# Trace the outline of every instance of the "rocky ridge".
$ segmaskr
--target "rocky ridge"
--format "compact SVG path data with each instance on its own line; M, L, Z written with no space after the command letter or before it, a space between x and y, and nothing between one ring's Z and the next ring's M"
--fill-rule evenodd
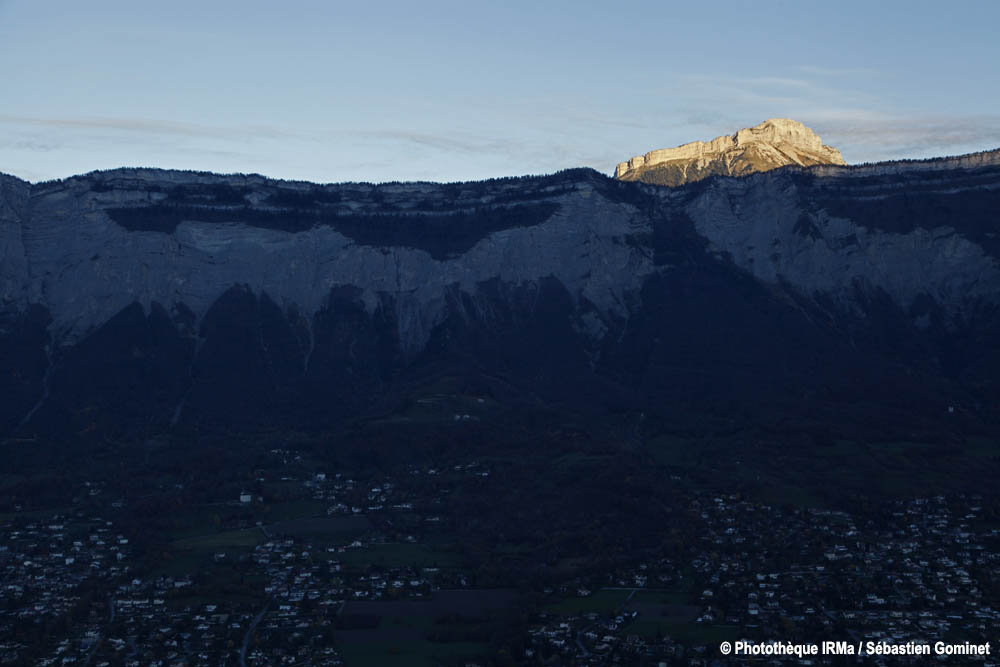
M674 148L655 150L618 164L615 171L615 178L628 181L638 180L652 184L674 186L703 179L711 175L741 176L785 166L842 165L846 164L838 150L822 144L821 140L811 129L796 121L788 119L770 119L754 127L742 129L732 135L720 136L709 142L696 141Z
M773 394L812 395L818 385L835 388L852 368L846 396L909 392L923 385L886 378L885 360L906 350L906 364L948 363L950 378L973 372L983 393L1000 361L988 344L1000 331L1000 246L995 213L1000 205L1000 150L955 158L859 166L792 166L738 178L716 177L673 189L623 182L584 169L548 176L453 184L309 184L249 176L124 168L35 185L0 176L0 418L0 426L8 430L52 423L91 429L87 415L107 413L109 428L121 423L123 406L143 424L234 423L248 419L316 423L377 405L411 368L446 365L554 395L572 395L574 405L603 400L648 401L647 409L690 399L756 401Z
M151 170L116 170L31 187L31 214L0 221L0 242L4 255L3 302L23 310L30 304L45 304L53 316L52 330L61 342L74 343L135 301L148 312L154 302L169 308L181 303L199 322L222 293L236 284L266 294L284 308L295 306L309 317L321 309L332 288L352 286L369 313L379 306L379 294L393 294L401 344L408 350L420 350L444 310L443 291L452 286L473 291L478 283L492 279L520 283L552 275L606 316L620 312L623 293L635 288L652 267L643 253L612 240L648 227L632 206L597 196L587 180L559 183L531 182L519 188L510 183L458 186L410 184L320 186L272 181L255 176L222 176ZM448 237L441 247L427 244L441 229L419 229L428 221L451 226L449 237L460 237L476 219L495 217L498 223L458 244ZM602 269L593 271L575 261L582 244L589 244ZM381 239L371 239L364 226L375 227L384 222ZM399 226L414 228L415 234L399 234Z

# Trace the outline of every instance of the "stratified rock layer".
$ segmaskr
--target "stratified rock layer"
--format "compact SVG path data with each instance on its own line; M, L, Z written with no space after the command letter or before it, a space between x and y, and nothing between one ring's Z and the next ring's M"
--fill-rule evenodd
M669 412L672 420L705 406L801 405L804 411L844 401L888 419L893 406L935 414L954 404L1000 405L1000 229L1000 150L955 158L863 166L792 166L739 178L718 177L674 189L617 181L585 169L548 176L452 184L320 185L241 175L122 169L34 185L0 175L0 433L54 429L64 436L193 427L237 429L265 424L325 428L334 420L381 409L402 391L443 373L520 400L538 396L586 408ZM759 130L772 139L788 135L772 126Z
M846 164L838 150L822 144L820 139L811 129L796 121L788 119L770 119L752 128L739 130L735 135L723 135L709 142L693 142L675 148L655 150L617 165L615 177L621 180L638 181L659 185L676 186L702 179L712 175L741 176L785 166L842 165Z

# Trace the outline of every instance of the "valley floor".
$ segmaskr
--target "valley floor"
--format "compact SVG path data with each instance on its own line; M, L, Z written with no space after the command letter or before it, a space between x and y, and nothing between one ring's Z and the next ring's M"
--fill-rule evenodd
M357 462L329 457L324 445L287 435L244 444L239 457L204 446L198 468L182 465L188 450L178 444L154 448L110 475L87 470L60 474L63 496L49 494L37 475L11 475L3 479L8 506L0 517L0 664L187 664L508 665L563 664L594 665L705 664L721 659L720 642L920 641L986 641L1000 629L1000 503L995 496L966 492L854 499L837 507L794 486L771 488L772 500L753 487L727 479L728 491L698 479L705 465L675 437L609 452L595 446L531 456L440 453L433 462ZM886 445L881 456L901 456L906 447Z

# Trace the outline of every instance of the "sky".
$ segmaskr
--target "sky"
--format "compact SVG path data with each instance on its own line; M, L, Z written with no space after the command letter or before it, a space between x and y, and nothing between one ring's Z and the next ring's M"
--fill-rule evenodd
M1000 2L953 0L947 3L916 0L699 2L576 0L437 1L177 0L156 3L112 0L0 0L0 171L35 182L124 165L264 174L276 178L318 181L453 181L550 172L582 165L612 174L616 163L647 151L732 133L772 117L791 117L808 125L852 163L956 154L1000 147Z

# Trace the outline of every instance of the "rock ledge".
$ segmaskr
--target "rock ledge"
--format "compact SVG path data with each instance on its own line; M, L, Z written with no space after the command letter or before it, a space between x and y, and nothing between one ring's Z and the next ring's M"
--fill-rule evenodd
M734 134L720 136L709 142L696 141L674 148L655 150L618 164L614 176L621 180L637 180L664 185L677 185L698 180L714 174L740 176L788 165L810 166L819 164L842 165L846 164L838 150L822 144L820 137L802 123L789 119L769 119L754 127L740 130Z

